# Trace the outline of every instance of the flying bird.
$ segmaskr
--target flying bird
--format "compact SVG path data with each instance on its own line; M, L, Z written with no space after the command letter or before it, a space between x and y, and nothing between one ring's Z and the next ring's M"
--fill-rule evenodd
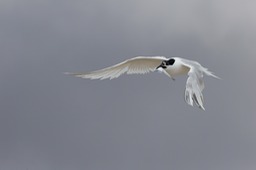
M186 83L185 92L185 100L188 105L194 106L194 104L201 109L205 110L203 103L204 102L202 92L204 88L203 75L211 76L215 78L220 79L207 69L200 64L198 62L178 57L167 58L163 56L136 56L138 57L131 58L115 65L102 69L95 71L83 73L67 73L65 74L73 75L77 77L88 79L112 79L116 78L125 73L130 74L143 74L155 71L159 71L164 73L170 78L174 80L174 77L181 75L189 75Z

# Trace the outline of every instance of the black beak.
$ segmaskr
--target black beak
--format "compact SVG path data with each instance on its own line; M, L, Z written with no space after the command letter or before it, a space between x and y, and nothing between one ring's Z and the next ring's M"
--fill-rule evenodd
M160 65L155 68L158 69L162 66Z
M163 68L163 69L168 68L162 63L157 67L156 68L156 69Z

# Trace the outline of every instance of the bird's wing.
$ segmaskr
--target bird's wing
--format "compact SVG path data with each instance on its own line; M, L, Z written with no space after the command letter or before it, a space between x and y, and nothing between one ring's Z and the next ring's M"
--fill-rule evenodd
M202 109L205 110L203 104L203 96L202 92L204 85L202 78L204 76L200 75L198 77L198 73L195 72L197 72L193 67L189 72L188 74L189 76L187 80L185 92L185 100L189 105L193 106L193 105L195 102L197 106Z
M190 69L188 73L188 77L189 76L186 83L185 94L185 100L189 105L193 106L194 104L194 103L200 108L204 110L205 110L204 106L203 105L203 96L202 92L204 88L203 76L205 67L203 67L197 62L184 59L182 59L180 60L182 64Z
M107 79L107 78L111 79L116 78L125 73L130 74L143 74L154 71L156 70L157 66L159 66L163 60L166 60L166 58L162 56L147 57L143 56L139 56L124 61L115 65L99 70L86 73L66 73L73 75L77 77L92 79Z

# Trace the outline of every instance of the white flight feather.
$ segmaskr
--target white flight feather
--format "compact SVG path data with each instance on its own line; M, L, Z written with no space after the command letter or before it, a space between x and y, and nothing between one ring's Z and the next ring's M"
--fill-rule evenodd
M188 78L186 83L185 94L184 98L187 103L193 107L195 103L199 108L205 110L203 103L203 97L202 92L204 88L203 75L205 74L212 77L221 79L215 75L206 68L202 66L198 62L178 57L172 57L175 61L172 65L168 65L167 68L157 67L164 61L170 60L165 57L161 56L154 56L150 57L144 56L139 56L124 61L115 65L100 70L84 73L65 73L78 77L92 79L107 79L107 78L111 79L116 78L125 73L130 74L143 74L151 72L157 70L164 73L169 77L173 79L173 75L174 76L185 74L188 74Z
M193 106L194 104L194 103L200 108L204 110L205 110L204 106L203 105L204 99L203 101L203 96L202 92L204 88L203 75L205 74L219 79L219 77L218 77L211 72L206 68L202 66L198 62L184 59L182 58L176 58L176 60L178 59L183 65L189 68L188 76L189 76L186 83L185 94L185 100L189 105Z
M156 70L157 66L159 66L163 60L166 60L166 58L161 56L149 57L142 56L138 56L124 61L115 65L99 70L86 73L67 73L65 74L70 74L75 76L78 77L92 79L107 79L107 78L111 79L116 78L125 73L130 74L143 74L151 72Z

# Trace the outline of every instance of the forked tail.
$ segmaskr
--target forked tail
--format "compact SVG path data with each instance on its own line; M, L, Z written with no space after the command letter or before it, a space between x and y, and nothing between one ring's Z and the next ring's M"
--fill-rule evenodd
M204 72L207 76L211 76L218 79L222 79L221 78L215 75L210 71L206 68L204 68Z

